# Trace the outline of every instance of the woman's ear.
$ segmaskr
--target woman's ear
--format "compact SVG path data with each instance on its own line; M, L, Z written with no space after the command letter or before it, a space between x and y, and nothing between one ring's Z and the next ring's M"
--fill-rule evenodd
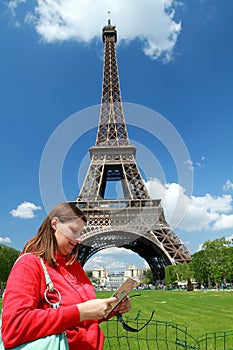
M59 224L59 219L57 217L53 217L51 220L51 226L56 232L57 227L58 222Z

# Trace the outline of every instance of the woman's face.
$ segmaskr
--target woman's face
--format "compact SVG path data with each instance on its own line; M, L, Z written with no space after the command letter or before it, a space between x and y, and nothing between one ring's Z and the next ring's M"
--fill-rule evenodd
M80 218L79 218L62 223L57 217L54 217L51 221L51 225L54 230L54 234L56 238L57 242L57 247L59 253L64 256L71 254L73 249L81 242L81 234L83 230L84 226L84 221Z

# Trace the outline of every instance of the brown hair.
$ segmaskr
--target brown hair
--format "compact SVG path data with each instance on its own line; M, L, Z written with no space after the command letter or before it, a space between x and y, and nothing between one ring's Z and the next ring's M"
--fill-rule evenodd
M57 244L56 238L54 234L54 230L51 226L51 218L56 217L63 223L67 221L72 220L79 218L85 223L87 223L87 219L83 213L78 207L76 202L65 202L67 203L62 203L53 208L41 225L38 231L35 236L30 239L25 245L23 252L26 253L32 253L43 258L46 261L52 266L57 266L56 258ZM67 264L72 264L78 255L78 243L73 250L69 260Z

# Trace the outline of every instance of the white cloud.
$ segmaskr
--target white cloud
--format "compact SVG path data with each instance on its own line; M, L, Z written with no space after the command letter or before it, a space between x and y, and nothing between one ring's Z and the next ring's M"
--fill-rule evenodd
M143 1L139 0L97 0L93 1L89 0L38 0L35 8L25 16L25 21L34 25L37 32L44 41L50 43L68 40L76 40L80 42L88 43L96 37L101 37L101 29L107 22L108 17L107 12L111 11L111 23L117 26L118 34L118 41L124 40L126 43L136 39L140 40L142 44L142 49L146 55L154 59L160 59L165 62L167 62L172 59L173 52L178 36L181 31L181 24L174 21L175 9L178 4L175 0L165 0L155 1L147 0ZM15 10L17 1L10 1L11 7Z
M110 271L112 270L117 271L124 271L124 270L127 266L128 265L126 261L120 261L118 256L116 255L115 254L115 258L109 254L101 254L104 252L102 251L99 253L98 253L85 264L85 270L91 269L91 270L100 266L108 267L107 268L107 270Z
M228 215L224 214L221 214L217 221L214 223L213 228L215 230L219 230L224 229L233 228L233 214Z
M19 6L20 5L26 3L26 0L11 0L6 4L5 4L13 17L14 21L13 19L14 26L20 28L21 26L21 20L17 18L17 9Z
M1 237L0 238L0 244L5 243L11 243L11 239L8 237L3 237L5 238Z
M110 271L124 271L127 267L128 265L126 261L111 260L106 266L107 266L107 270Z
M14 217L16 217L24 219L30 219L35 217L34 211L41 210L41 207L34 204L30 202L26 202L26 201L18 205L16 209L11 210L10 214Z
M172 227L176 227L179 222L179 228L188 232L193 232L203 230L221 230L229 228L233 228L232 199L232 195L213 196L210 194L206 194L203 196L193 196L189 197L185 195L185 191L180 185L175 183L163 185L156 179L152 179L148 181L146 185L152 198L158 198L162 199L162 206L163 206L166 219Z
M85 270L92 270L96 267L103 266L110 272L112 271L117 272L121 272L125 270L130 264L134 264L139 267L149 267L145 260L140 257L135 253L130 250L122 248L112 247L107 249L102 250L96 254L88 260L84 267Z
M180 185L175 183L163 185L158 179L150 179L146 184L148 191L153 199L161 199L162 201L161 203L163 207L166 219L173 228L177 227L180 223L184 216L186 212L190 199L189 197L185 195L185 191Z
M126 251L126 249L122 248L114 247L110 247L110 248L102 250L101 249L101 254L104 255L114 256L115 255L119 256L120 255L124 255ZM133 251L129 250L127 250L127 253L130 254L134 254Z
M204 166L204 161L206 160L205 156L202 156L200 160L201 161L196 161L195 165L199 168L203 168Z
M27 1L25 0L11 0L7 3L9 4L7 5L11 12L14 16L16 15L15 11L17 8L19 4L24 3Z
M233 184L231 180L230 182L229 178L223 186L223 190L226 191L233 190Z

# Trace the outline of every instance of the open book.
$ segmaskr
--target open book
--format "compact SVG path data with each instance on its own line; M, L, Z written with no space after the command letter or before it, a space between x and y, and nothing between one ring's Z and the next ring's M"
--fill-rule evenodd
M108 311L106 316L108 316L122 301L132 290L138 286L139 282L135 279L131 277L128 277L119 287L114 293L112 296L117 298L119 300L115 301L117 302L111 303L111 309L109 310Z

